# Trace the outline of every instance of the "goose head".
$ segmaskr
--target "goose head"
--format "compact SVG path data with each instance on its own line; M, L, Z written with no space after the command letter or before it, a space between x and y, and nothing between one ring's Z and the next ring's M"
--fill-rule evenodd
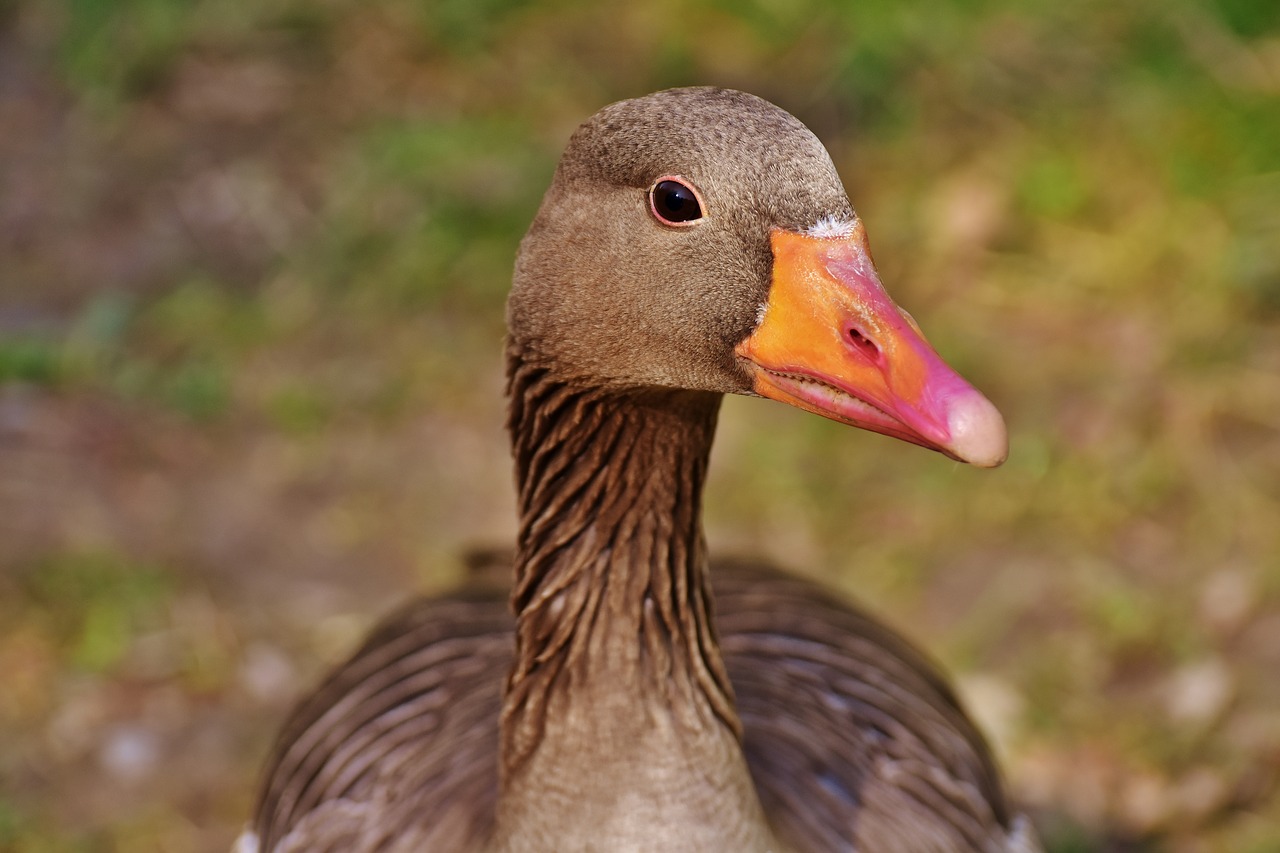
M574 132L534 222L521 245L507 309L513 350L566 380L619 389L657 387L769 397L838 421L915 443L977 466L994 467L1008 454L1006 428L995 406L939 358L911 318L884 292L863 229L825 147L800 121L772 104L746 93L714 88L671 89L607 106Z

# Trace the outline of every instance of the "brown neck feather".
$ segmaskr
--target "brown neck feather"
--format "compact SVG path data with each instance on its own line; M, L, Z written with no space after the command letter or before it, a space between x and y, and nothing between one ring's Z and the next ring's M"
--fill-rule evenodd
M509 357L510 422L519 491L520 525L512 602L517 621L517 656L506 686L501 724L502 757L496 850L578 849L572 839L581 836L583 849L623 849L669 842L669 849L701 849L725 842L742 851L767 849L768 834L741 750L741 729L712 623L706 552L700 521L701 497L720 396L703 392L652 390L616 391L554 378L552 373L514 355Z
M520 526L512 604L517 616L517 658L508 683L503 719L504 753L509 766L517 765L539 744L549 692L573 684L578 691L597 685L661 707L669 708L677 721L694 728L720 724L739 737L740 727L711 621L706 552L700 521L702 492L720 395L683 391L605 391L550 379L547 372L512 357L509 371L510 423L519 492Z

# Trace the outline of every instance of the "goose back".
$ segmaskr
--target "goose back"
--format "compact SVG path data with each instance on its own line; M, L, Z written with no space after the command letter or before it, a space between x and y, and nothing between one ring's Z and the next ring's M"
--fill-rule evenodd
M749 560L719 562L712 571L720 641L744 730L744 753L767 817L779 837L794 853L864 852L1036 851L1026 820L1011 811L989 749L936 665L883 622L812 583ZM253 828L263 851L482 850L492 832L498 785L501 677L512 665L514 624L501 585L492 581L474 584L444 597L419 599L388 617L358 651L297 708L278 740L267 769Z

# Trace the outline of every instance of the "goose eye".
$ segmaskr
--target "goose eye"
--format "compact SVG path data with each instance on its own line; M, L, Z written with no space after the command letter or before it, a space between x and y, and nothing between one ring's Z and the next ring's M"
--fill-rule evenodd
M655 183L649 193L650 210L660 222L668 225L679 226L690 225L704 216L699 196L692 186L680 179L673 177L664 177Z

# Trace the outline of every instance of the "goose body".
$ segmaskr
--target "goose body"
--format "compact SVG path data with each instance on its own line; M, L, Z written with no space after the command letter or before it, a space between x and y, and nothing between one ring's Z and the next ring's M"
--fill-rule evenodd
M757 98L727 89L674 89L605 108L575 132L518 257L508 312L508 394L521 519L509 598L479 586L415 604L389 620L297 710L279 739L245 847L266 850L653 851L1030 851L1038 849L1026 821L1012 815L988 749L936 669L890 629L807 583L749 563L709 566L699 518L706 465L722 393L759 394L988 467L1003 460L1007 439L996 409L944 364L881 289L861 229L825 149L797 119Z
M1037 851L1026 819L1011 814L991 755L938 670L914 648L876 619L808 582L763 565L730 562L712 568L720 641L744 730L744 753L763 806L785 851ZM418 599L384 621L359 650L296 710L272 759L254 827L265 851L480 850L491 834L498 789L498 718L502 700L501 674L509 670L513 660L513 624L504 590L494 583L473 584L444 597Z

